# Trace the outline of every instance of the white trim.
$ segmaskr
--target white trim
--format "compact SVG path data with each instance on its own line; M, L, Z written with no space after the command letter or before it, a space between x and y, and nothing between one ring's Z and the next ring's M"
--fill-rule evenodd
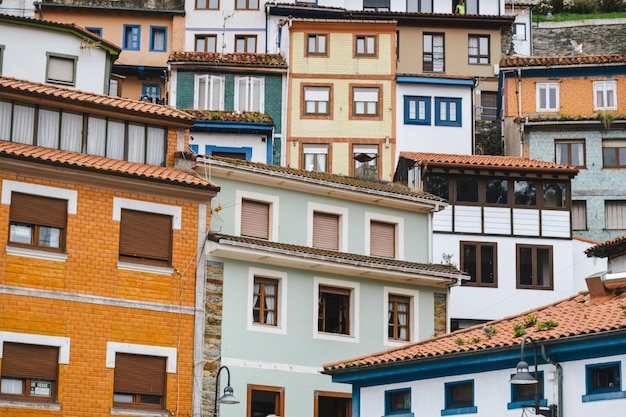
M136 416L139 417L168 417L170 414L168 410L150 410L132 409L116 407L111 407L110 411L110 415Z
M115 363L116 353L125 353L152 356L166 357L166 373L176 373L177 366L176 368L177 349L173 347L166 347L147 345L113 342L107 342L106 355L106 368L115 368Z
M31 258L36 259L54 261L65 262L68 257L67 253L54 252L41 250L29 249L18 247L14 247L7 245L5 248L6 253L10 255Z
M8 332L0 331L0 359L3 355L3 342L9 342L58 347L59 349L59 353L58 364L69 364L70 350L70 338L58 336L50 336L34 334Z
M404 244L405 241L404 236L404 218L402 217L401 217L369 212L365 212L364 239L364 254L370 257L371 229L371 220L395 224L396 226L396 260L404 260L404 255L405 251Z
M146 264L125 262L117 261L117 269L142 272L164 275L171 275L175 272L173 267L160 267Z
M7 180L2 180L2 188L1 203L9 205L11 204L11 193L14 191L28 194L54 198L68 200L68 214L76 215L77 211L77 191L61 188Z
M57 411L61 411L61 403L46 403L23 401L14 401L0 400L0 408L10 408L29 409L34 410Z
M560 107L560 87L558 82L538 82L536 85L536 112L558 112ZM540 106L540 98L541 100L540 90L545 87L546 93L546 106L548 107L542 108ZM550 89L554 87L556 93L555 98L556 102L555 103L550 103L549 94ZM554 104L553 108L550 106Z
M418 336L419 326L418 302L419 292L420 291L401 288L384 286L383 289L384 294L383 301L383 345L396 347L405 345L419 340ZM409 297L410 299L410 321L411 321L409 330L410 334L410 339L407 341L396 341L388 339L388 308L389 296L390 294Z
M349 234L348 225L348 215L349 211L348 208L312 202L309 202L307 210L307 246L313 246L313 218L314 212L321 212L339 215L339 229L340 233L339 240L339 251L347 252L348 248L348 238Z
M236 190L235 201L237 209L235 212L235 236L241 236L241 218L242 200L246 199L269 203L270 205L269 224L269 241L278 241L279 197L274 195L264 194L242 190Z
M275 362L254 361L254 360L221 357L221 365L225 366L247 368L265 370L271 370L297 373L318 375L323 371L323 367L314 367L294 364Z
M175 230L181 230L182 207L163 204L123 198L118 197L114 197L113 204L113 214L112 219L119 222L121 219L121 209L129 209L139 211L169 215L173 217L172 228Z
M313 298L313 339L319 339L346 342L355 343L359 343L360 313L360 284L356 282L342 280L330 279L318 277L314 277ZM318 332L318 323L319 307L318 303L319 297L319 285L350 289L350 305L349 307L350 321L349 335Z
M287 330L287 273L271 270L250 267L248 271L248 284L247 307L246 311L247 317L247 330L252 331L263 332L277 334L286 334ZM253 303L254 281L255 276L259 276L276 279L278 280L278 288L277 294L279 303L278 308L278 313L276 318L277 322L276 326L254 324L252 317Z

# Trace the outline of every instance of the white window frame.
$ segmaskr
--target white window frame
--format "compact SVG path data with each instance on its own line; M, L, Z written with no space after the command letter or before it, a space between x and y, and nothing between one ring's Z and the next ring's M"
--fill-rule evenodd
M382 92L380 87L367 87L364 86L360 87L353 87L352 91L353 95L352 112L353 117L371 117L382 116L382 109L380 108L381 94ZM369 103L374 103L375 111L371 113ZM358 112L358 107L359 103L363 106L363 112Z
M247 330L266 333L279 334L287 334L287 283L288 275L286 272L250 267L248 270L248 289L246 314ZM278 281L277 295L278 299L278 313L276 319L276 326L266 325L261 325L254 322L252 317L254 285L255 277L261 277L274 279Z
M148 345L126 343L114 342L107 342L106 351L105 367L115 369L116 353L122 353L135 354L149 356L166 357L166 373L177 374L177 348L173 347L167 347Z
M395 224L396 228L395 238L396 240L396 260L404 260L404 218L400 217L370 212L366 212L365 217L364 234L365 232L364 241L365 246L364 251L365 255L370 256L371 230L371 221L376 221Z
M536 84L536 110L539 112L554 112L559 111L560 103L560 90L558 82L540 82ZM546 99L546 107L544 108L541 107L541 91L545 89ZM550 103L550 95L549 93L551 89L555 89L556 93L556 103Z
M251 104L252 96L251 91L254 87L254 83L258 81L260 90L259 95L259 107L258 111L262 113L264 112L264 77L237 76L235 77L234 94L234 105L235 111L244 112L253 111ZM246 96L246 102L244 106L239 102L240 82L245 80Z
M194 78L194 109L222 111L224 109L224 91L225 81L223 76L218 76L207 74L200 75L196 74ZM213 102L216 93L215 91L217 84L219 84L219 96L217 99L219 102L217 110L210 107ZM200 81L205 80L204 87L205 85L204 103L200 103Z
M278 196L253 192L242 190L236 190L235 201L237 209L235 212L235 236L241 236L241 223L242 215L241 217L242 200L252 200L267 203L270 205L269 210L270 210L269 219L269 234L268 241L278 241L279 198Z
M418 312L419 300L419 291L402 288L385 286L383 289L384 298L383 296L383 344L387 346L400 346L417 341L420 337L417 337L419 329L419 316ZM389 296L394 295L409 297L410 301L410 326L409 330L410 334L410 338L408 341L390 340L388 336L388 330Z
M306 116L326 116L330 115L330 98L331 90L330 86L304 86L304 100L303 104L304 108L303 114ZM308 108L308 103L325 103L326 109L325 113L319 110L319 105L315 106L316 108L314 112L309 112L307 106Z
M340 233L339 240L339 251L346 252L348 251L348 215L349 211L348 208L312 202L309 202L307 209L307 246L312 247L313 243L313 227L314 213L319 212L333 214L339 216L339 229Z
M593 82L593 96L594 110L617 110L617 82L614 80L598 80ZM602 94L602 98L605 105L607 103L608 93L609 92L611 93L614 106L600 105L598 104L597 95L600 91ZM612 89L606 89L609 85Z
M338 280L319 277L314 277L313 296L313 338L316 339L355 343L359 343L360 313L360 283L342 280ZM325 286L341 288L345 288L350 290L350 330L348 335L318 332L319 298L319 289L320 285Z
M513 40L524 41L526 40L526 23L520 22L522 23L514 23L513 28Z
M302 158L303 158L302 165L304 170L315 172L329 172L329 162L328 158L329 146L328 144L303 144ZM325 155L325 161L326 163L325 170L323 171L308 170L306 167L306 155L313 155L314 159L318 155Z

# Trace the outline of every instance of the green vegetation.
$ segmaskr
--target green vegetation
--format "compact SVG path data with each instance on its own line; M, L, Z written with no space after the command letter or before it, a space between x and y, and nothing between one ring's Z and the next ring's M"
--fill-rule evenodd
M611 19L626 18L626 12L614 12L612 13L596 13L586 14L566 13L562 13L554 14L552 19L547 19L545 15L533 15L533 22L560 22L577 20L598 19Z
M528 328L533 326L538 323L537 322L538 319L536 315L529 315L524 318L524 327Z
M524 324L520 323L518 323L513 326L514 336L516 337L520 337L526 334L527 334Z
M537 325L537 330L541 331L548 330L554 328L558 326L558 323L554 321L550 320L546 320L548 321L538 322Z
M575 20L592 19L626 18L626 3L621 0L542 0L535 5L533 12L533 20L542 22L547 21L553 21L558 22ZM550 18L547 18L549 12L551 14Z
M462 338L457 338L453 341L458 345L460 346L465 344L464 340Z

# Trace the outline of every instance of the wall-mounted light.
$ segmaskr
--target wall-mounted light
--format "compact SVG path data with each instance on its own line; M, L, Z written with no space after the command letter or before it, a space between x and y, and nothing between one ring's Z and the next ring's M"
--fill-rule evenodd
M390 137L388 134L385 138L385 144L384 142L385 148L389 148L390 144Z
M230 384L230 374L229 369L225 366L221 366L216 374L215 385L214 410L213 417L218 417L217 404L218 402L224 404L237 404L240 402L233 394L233 390ZM218 399L217 394L218 394L219 378L220 374L223 369L225 369L227 373L228 378L227 385L224 389L224 395Z

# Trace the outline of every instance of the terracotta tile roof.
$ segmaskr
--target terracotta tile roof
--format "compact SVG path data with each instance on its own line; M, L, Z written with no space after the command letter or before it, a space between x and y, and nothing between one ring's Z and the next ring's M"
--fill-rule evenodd
M359 189L365 192L385 194L397 198L427 202L443 203L447 205L446 200L434 195L418 190L410 188L401 184L390 182L377 182L369 181L357 178L327 173L323 173L303 170L234 159L215 157L205 157L203 160L217 165L261 173L266 175L279 176L307 182L320 183L325 183L333 186L342 185L354 189Z
M0 140L0 158L7 158L76 169L148 180L175 185L198 188L203 188L214 191L220 188L199 175L188 173L176 168L151 165L125 161L90 155L4 141Z
M500 59L499 68L522 67L543 67L566 66L582 66L614 64L626 64L626 54L607 54L605 55L583 55L561 56L532 56L528 57L516 56Z
M482 155L466 155L412 152L401 152L399 157L414 161L420 164L426 164L430 166L450 166L474 168L492 168L522 170L550 170L564 172L568 172L573 175L579 171L575 167L521 157Z
M221 121L249 122L264 123L268 123L273 124L274 122L271 116L258 112L247 112L225 111L199 110L188 109L184 109L185 112L191 115L196 119L202 120Z
M232 246L251 245L260 250L276 253L289 254L298 257L314 258L331 262L350 263L359 266L390 270L402 271L408 274L423 274L436 276L445 279L454 279L467 278L467 274L452 266L441 264L426 264L379 257L369 256L337 251L327 250L304 246L268 241L268 240L237 236L209 233L208 240Z
M171 53L167 62L174 63L204 63L222 66L226 65L231 66L263 67L270 68L287 68L287 63L285 59L282 55L278 54L244 53L230 53L226 54L206 52L191 52L177 51Z
M564 300L500 320L489 322L488 326L496 331L489 337L485 335L482 324L412 344L361 357L324 365L325 370L338 370L350 367L371 366L436 357L444 357L451 354L483 350L517 345L521 344L523 337L514 335L513 327L518 324L529 326L524 331L536 341L557 339L591 334L626 328L626 292L620 293L616 291L614 296L606 298L600 302L590 302L589 292L583 292ZM545 322L556 324L556 327L545 326L544 330L539 330ZM529 320L535 316L538 324L531 325Z
M44 99L49 99L61 102L71 102L77 105L84 106L97 107L103 110L115 111L127 115L131 114L160 119L165 118L179 122L184 121L190 126L194 120L192 116L183 111L166 106L129 99L125 98L92 93L18 79L0 76L0 97L5 93L13 93L38 97Z
M469 80L473 80L477 77L466 75L454 75L452 74L448 75L444 74L426 73L397 73L395 77L418 77L423 78L446 79L452 79Z
M621 236L617 237L598 244L589 248L585 252L588 257L597 257L602 258L621 254L626 253L626 234Z

